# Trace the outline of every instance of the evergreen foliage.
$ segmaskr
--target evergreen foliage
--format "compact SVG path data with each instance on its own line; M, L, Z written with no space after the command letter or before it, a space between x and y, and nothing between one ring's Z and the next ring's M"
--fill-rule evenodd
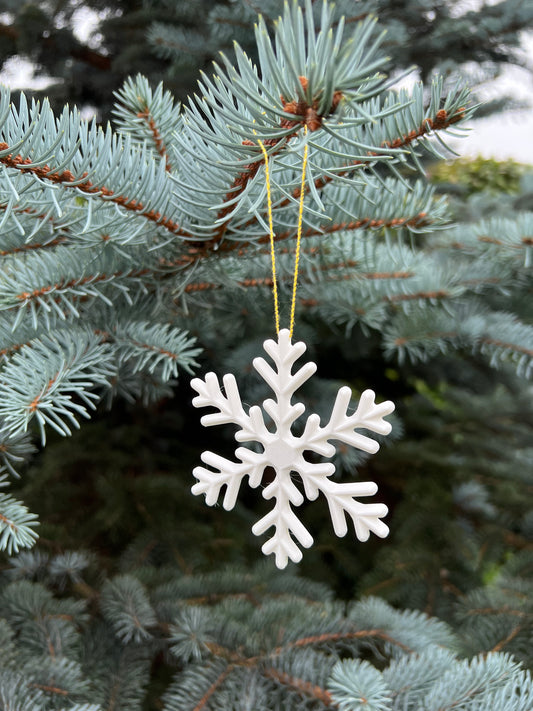
M84 123L76 110L60 113L22 98L18 107L2 92L0 131L1 282L0 473L12 479L14 496L0 495L0 544L8 555L34 545L36 519L16 497L42 513L41 545L7 560L0 574L0 704L7 708L112 709L398 709L410 708L521 711L531 707L532 566L531 435L533 416L528 379L533 361L533 326L529 301L533 216L524 210L532 187L524 174L520 196L460 195L449 201L424 179L423 160L441 156L441 140L473 112L465 89L436 77L427 89L396 90L384 70L383 39L372 18L343 25L328 3L288 4L271 37L268 19L256 26L257 65L237 46L234 61L223 57L183 109L169 92L137 75L116 92L115 129ZM301 567L311 581L259 565L247 533L254 518L247 500L225 521L190 496L191 472L206 444L184 375L206 369L237 374L244 402L260 402L268 393L246 368L274 330L264 164L259 139L269 150L282 317L286 321L292 281L303 144L310 146L295 336L307 342L321 374L304 394L310 410L321 414L342 382L358 393L370 386L398 403L393 443L370 461L361 452L339 450L334 461L338 472L378 480L390 509L391 540L363 548L332 537L319 513L304 511L311 528L321 529L320 546ZM17 473L47 437L51 443L19 481ZM127 412L134 425L126 426L122 400L144 403ZM97 403L115 404L106 418ZM216 451L233 449L231 441L222 439ZM74 432L96 410L97 420Z
M133 571L124 560L126 571L105 580L100 591L92 586L100 575L85 555L78 553L68 556L69 580L66 586L58 584L57 569L65 568L65 556L43 555L24 553L3 574L0 635L2 666L0 670L0 699L4 708L84 710L160 708L170 711L201 709L284 709L398 710L418 705L425 709L478 711L490 704L499 711L525 711L533 701L533 684L529 673L508 654L496 651L462 660L468 636L421 612L396 610L381 599L370 597L348 604L333 599L326 585L306 581L263 564L247 571L231 568L204 575L180 575L168 568L142 565Z
M202 77L201 92L180 114L168 93L152 92L143 78L128 82L118 97L121 132L104 131L65 109L57 120L48 106L22 102L16 111L5 90L2 95L0 157L3 167L4 274L0 289L5 339L0 416L9 436L17 437L36 423L44 443L47 426L68 435L104 393L159 398L179 367L190 372L200 351L188 333L197 333L205 346L218 339L220 348L246 321L247 301L267 312L270 255L265 248L265 185L259 139L270 148L276 241L290 242L296 233L294 198L298 191L302 139L309 141L308 196L304 211L304 252L301 295L312 319L328 321L334 304L337 325L378 329L387 321L394 328L386 304L407 304L398 321L414 302L424 318L425 305L448 296L453 299L469 290L444 268L436 285L433 266L417 274L420 257L401 244L401 233L423 233L444 223L444 206L418 181L411 189L396 167L419 166L418 146L437 153L428 139L468 116L466 92L458 87L442 97L442 81L434 80L426 106L422 87L395 92L377 70L383 63L373 19L358 23L344 42L342 22L333 30L331 8L323 3L320 29L316 35L311 4L304 17L298 5L287 6L273 42L261 17L256 32L260 68L256 68L237 46L235 69L224 56L213 80ZM400 353L423 354L417 336L392 334ZM278 266L282 284L290 273L290 247ZM227 308L242 291L243 319ZM510 358L522 351L517 338L509 341ZM355 288L343 290L342 300L336 287L348 277ZM374 231L372 250L362 235ZM147 108L140 120L140 102Z
M175 0L120 0L70 0L57 3L45 3L33 0L22 3L5 0L0 27L0 65L17 55L33 61L36 75L52 78L45 92L57 111L68 101L95 109L102 120L110 119L114 92L130 75L142 73L154 87L162 80L175 97L183 99L194 91L199 67L209 71L220 50L229 52L236 39L253 59L257 58L253 34L257 13L261 12L270 29L283 10L283 0L263 0L260 4L244 0ZM429 82L435 71L447 76L452 85L459 76L471 86L476 87L499 74L507 64L525 65L520 47L522 31L531 29L533 22L533 5L530 0L502 0L496 3L463 4L457 0L442 0L430 3L412 0L338 0L334 12L335 21L344 15L349 23L355 23L371 15L379 15L381 25L389 31L383 47L393 61L393 70L418 67L422 81ZM486 112L517 103L512 97L500 97L481 108ZM79 39L88 21L97 22L88 37Z
M518 193L520 189L520 182L522 177L527 170L527 166L511 159L504 161L479 157L475 159L459 159L449 162L440 162L431 167L430 174L432 181L443 186L448 191L456 187L467 195L478 192L489 191L495 193Z

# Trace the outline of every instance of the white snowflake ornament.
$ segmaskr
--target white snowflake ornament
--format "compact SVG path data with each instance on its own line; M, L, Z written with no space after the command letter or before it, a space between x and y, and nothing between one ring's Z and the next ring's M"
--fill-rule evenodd
M278 341L266 340L263 348L275 363L276 371L262 358L255 358L252 365L272 390L277 399L264 401L263 408L273 421L274 431L266 427L260 406L252 406L247 414L243 407L235 377L230 373L223 376L224 392L215 373L208 373L204 380L195 377L190 384L198 394L192 401L195 407L214 407L216 412L202 416L201 423L205 426L233 423L239 426L234 438L239 442L256 441L263 447L263 452L256 452L244 447L238 447L235 453L238 461L234 462L209 451L202 452L201 460L213 469L198 466L192 471L198 482L191 488L194 495L205 494L205 503L211 506L217 502L222 487L226 487L223 503L225 510L234 508L243 478L248 475L250 487L256 488L261 484L265 468L271 466L275 471L275 478L261 491L265 500L276 499L273 508L251 528L254 535L261 535L273 526L273 535L261 546L264 554L274 553L277 568L285 568L289 560L300 562L302 553L296 542L308 549L314 540L291 507L302 505L304 497L290 476L294 471L301 477L305 494L310 501L316 499L321 491L327 500L335 533L342 538L347 532L346 514L352 519L358 540L366 541L371 531L380 537L385 537L390 529L380 519L389 511L384 504L362 504L354 498L375 495L378 486L373 482L338 483L329 479L336 469L332 462L309 462L303 457L306 451L330 458L336 450L329 440L336 440L373 454L380 448L376 441L356 430L362 429L383 435L391 432L391 424L382 419L395 409L391 400L376 405L374 391L363 391L355 414L346 414L352 394L349 387L340 387L328 424L321 426L318 414L309 415L301 436L295 436L290 428L306 409L303 403L290 404L296 390L316 372L316 363L309 362L292 374L292 365L307 350L303 341L292 344L289 331L285 328L279 332Z

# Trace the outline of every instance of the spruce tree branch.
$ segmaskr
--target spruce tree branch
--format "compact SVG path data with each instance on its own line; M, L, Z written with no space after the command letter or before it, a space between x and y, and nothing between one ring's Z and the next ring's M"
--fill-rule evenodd
M450 339L457 338L459 334L455 331L451 331L443 332L434 331L427 333L423 334L423 338L431 340L436 339ZM414 338L410 338L406 336L399 337L394 340L394 345L399 347L407 345L412 339L417 341L421 338L421 334L417 334Z
M411 294L396 294L388 296L383 296L384 300L394 303L413 300L436 300L445 299L450 297L453 295L447 290L442 289L434 291L422 291Z
M390 141L384 141L380 148L397 150L409 148L414 142L433 132L445 130L464 118L466 110L461 107L450 115L444 108L437 111L434 117L427 116L417 129ZM318 130L324 117L318 114L315 108L303 102L284 102L284 111L304 116L296 120L284 119L279 123L282 128L298 127L294 132L282 139L278 138L263 141L266 145L279 147L269 155L278 154L297 133L299 127L306 125L310 131ZM194 253L189 252L188 257L184 256L184 265L188 261L193 262L204 257L216 247L224 251L245 247L246 243L240 242L236 244L226 241L221 241L230 225L230 220L222 223L212 239L195 248ZM230 201L243 192L247 184L257 173L264 162L260 160L247 166L237 177L227 193L225 200ZM359 228L356 223L349 223L337 229L355 229L368 227L397 226L407 225L416 227L425 225L426 214L421 213L417 216L406 218L406 223L392 221L390 225L369 224L363 219ZM353 160L335 175L342 177L358 166L363 166L371 162L371 158L381 154L377 151L368 151L369 160ZM314 187L318 192L335 179L331 174L314 179ZM216 219L221 220L230 212L233 206L229 205L219 211ZM341 92L336 92L330 113L334 111L342 97ZM291 231L276 236L277 241L294 236ZM301 187L294 189L292 195L295 200L300 199ZM286 198L278 203L277 208L289 206L290 199ZM256 224L257 218L253 217L242 228ZM320 231L308 231L304 236L319 235ZM251 146L256 144L251 140L247 140L242 143ZM269 238L265 235L258 243L267 242ZM301 86L305 86L305 78L300 76ZM311 189L306 185L305 194ZM336 229L329 227L332 232Z
M7 526L12 530L16 531L18 527L11 521L6 517L0 513L0 522L6 526Z
M225 202L228 202L244 192L245 188L258 172L260 167L264 165L264 157L263 159L244 166L244 170L238 174L225 196ZM205 243L204 249L208 250L212 249L221 242L226 232L229 225L229 221L225 221L220 224L212 239ZM281 142L281 146L276 150L271 152L269 158L280 152L282 147L288 143L292 137L296 136L297 130L285 138L268 139L264 141L265 146L278 146ZM227 205L220 209L217 215L217 221L222 220L232 211L232 205ZM256 145L253 141L245 140L242 145Z
M229 665L218 677L211 685L197 704L192 711L201 711L206 708L209 701L220 685L222 684L233 669L233 665Z
M369 637L376 637L399 647L409 653L415 652L409 647L380 629L371 629L369 630L362 630L351 632L328 633L301 638L275 649L272 654L278 655L290 649L312 645L318 645L330 642L339 642L345 640L366 638Z
M510 608L505 605L500 608L487 607L483 608L473 609L468 610L466 614L470 616L479 615L485 615L496 614L498 615L505 614L522 618L527 617L527 613L523 611Z
M309 228L302 232L302 238L320 237L329 234L333 234L340 231L389 228L398 229L402 227L411 227L416 228L428 226L431 222L426 212L421 212L414 216L394 218L390 220L369 218L365 218L355 221L329 224L319 229ZM227 254L237 251L238 256L243 256L248 250L260 245L267 244L270 239L269 235L265 235L253 242L233 241L224 241L218 249L218 253ZM208 256L206 244L199 247L195 246L188 249L186 254L180 255L176 260L172 262L172 266L191 266ZM295 237L295 230L288 230L274 235L274 241L278 243Z
M121 679L118 674L114 676L115 680L110 690L109 697L109 701L107 707L107 711L114 711L119 702L119 696L121 689Z
M399 279L407 279L415 276L415 272L409 272L399 271L397 272L380 272L352 273L328 276L326 281L332 281L347 280L355 278L359 278L372 280ZM237 285L243 288L266 287L272 288L273 284L272 276L262 278L250 278L239 281ZM187 293L206 291L219 289L223 288L223 285L210 282L197 282L188 284L183 291ZM324 272L335 269L358 266L356 261L350 260L340 263L323 265L320 267L314 267L309 270L313 272ZM293 280L293 275L278 276L278 280L289 282ZM305 275L300 275L300 282L306 283Z
M389 588L395 585L402 580L399 576L395 576L383 580L368 587L365 587L362 593L366 596L371 596L375 595L379 591Z
M266 277L264 278L251 278L242 280L236 283L238 286L243 288L258 287L262 287L262 286L271 288L273 285L273 281L271 277ZM223 288L223 285L210 282L198 282L196 283L191 283L186 286L184 290L185 293L189 293L206 291L215 290ZM290 277L286 277L287 281Z
M281 95L281 102L285 113L294 116L294 118L282 118L279 123L280 129L295 129L290 133L280 138L267 139L263 141L264 145L276 148L271 152L269 157L277 154L287 146L291 139L298 135L300 129L306 126L311 133L320 128L325 117L333 113L337 108L342 98L342 92L335 90L331 106L322 114L318 114L319 98L314 99L311 104L303 100L289 100ZM245 166L244 170L238 174L226 195L225 200L227 203L243 192L250 180L254 178L260 168L264 163L264 159ZM221 241L228 227L228 221L222 223L211 240L207 243L212 248ZM217 221L223 220L232 209L232 205L227 205L220 210L217 216ZM299 80L304 92L308 86L308 79L300 75ZM248 146L258 146L257 141L246 139L241 143Z
M513 244L502 240L496 237L487 235L480 235L475 239L482 243L491 244L509 249L521 250L522 246L533 246L533 237L529 236L525 236L520 239L520 244ZM450 248L460 250L464 250L468 253L472 249L471 245L466 245L455 240L453 243L442 245L445 249Z
M398 217L390 220L365 218L355 221L337 223L327 225L319 229L313 228L309 228L302 232L302 237L319 237L323 235L330 234L340 231L347 231L363 229L398 228L406 226L413 227L420 227L429 225L431 223L427 216L427 212L421 212L416 215L411 217ZM276 234L274 240L278 242L295 236L294 230L287 230L287 231ZM269 240L269 236L265 236L257 240L257 244L266 244Z
M0 358L4 357L5 356L10 355L24 347L30 344L28 342L26 343L15 344L13 345L0 350Z
M487 345L491 345L527 355L533 358L533 349L528 349L524 347L511 343L487 337L480 339L480 342Z
M500 284L504 279L497 277L487 277L485 278L476 278L461 280L459 283L464 286L479 286L485 284Z
M92 602L98 601L101 595L100 591L97 590L92 587L85 581L80 579L80 580L73 584L73 591Z
M53 641L48 633L46 636L47 642L48 652L51 658L55 658L56 656L56 650Z
M333 703L330 692L314 684L303 679L292 676L287 673L272 667L261 669L262 674L267 677L273 679L282 685L287 686L296 691L302 696L318 700L327 707L338 708L337 704Z
M415 141L426 136L433 131L445 130L454 124L462 120L465 115L465 108L461 108L451 115L449 115L446 110L442 109L437 112L434 118L428 117L424 119L418 128L391 141L385 141L381 144L381 148L398 149L408 148ZM369 161L356 160L350 162L342 172L338 172L335 174L341 177L345 175L356 166L367 165ZM314 180L315 189L320 190L333 180L333 176L327 175ZM299 199L301 192L300 188L296 188L293 192L293 199ZM280 208L288 205L290 201L288 197L279 204ZM368 153L369 158L380 155L380 153L372 151ZM307 185L305 190L307 195L310 189Z
M478 241L488 243L499 245L503 245L503 241L497 238L486 235L483 235L478 237Z
M37 525L35 514L31 514L22 503L5 494L0 494L0 507L4 513L0 513L0 534L1 532L0 545L2 550L7 551L8 555L19 552L20 548L31 548L38 537L33 528Z
M244 656L238 652L215 642L206 642L205 645L210 652L216 657L221 658L228 662L232 667L237 666L251 667L256 665L260 657L251 657L249 658Z
M56 223L55 219L51 216L43 213L28 206L22 207L16 205L12 206L6 203L2 203L4 204L0 204L0 210L9 210L17 214L24 214L29 216L37 220L48 221L56 229ZM65 227L61 226L61 229L66 229Z
M282 685L287 686L296 691L302 696L318 700L328 707L337 708L337 705L333 703L330 693L324 689L303 679L295 677L287 673L270 666L265 668L262 664L263 656L244 657L237 652L224 647L216 643L206 643L209 650L217 657L221 657L229 662L228 666L212 684L200 701L198 705L194 707L194 711L200 711L205 708L210 698L235 667L256 667L263 675L276 681ZM302 638L283 646L275 648L267 657L278 656L290 649L312 645L318 645L329 642L338 642L351 639L359 639L369 637L376 637L395 645L409 653L414 653L411 649L382 630L375 629L353 632L329 633Z
M56 246L65 242L67 238L63 236L64 237L59 237L44 243L33 243L21 245L13 248L4 250L0 250L0 256L6 256L11 254L22 253L35 250L43 249L52 248Z
M14 297L21 302L27 302L33 299L38 299L54 291L65 290L78 286L106 281L119 277L128 278L136 278L150 274L152 270L145 268L126 272L118 271L111 274L100 273L79 278L72 279L66 282L59 282L41 287L30 292L21 292ZM72 295L73 301L77 298L84 298L84 294L80 296Z
M142 343L138 341L133 340L132 343L135 346L141 349L161 354L175 361L179 360L179 356L175 353L172 352L167 349L159 348L150 344L146 343Z
M48 694L53 694L59 696L69 696L69 691L56 686L53 686L42 684L36 682L32 682L28 684L29 687L38 689Z
M49 393L56 382L58 377L61 375L61 371L57 371L55 375L50 378L48 382L46 387L38 394L35 397L28 406L28 410L32 415L37 411L42 400L46 398Z
M113 190L103 186L97 186L89 179L82 182L76 179L73 173L67 169L59 173L55 172L47 165L40 167L26 167L32 164L31 158L24 158L20 155L14 156L10 153L0 157L0 162L6 166L14 169L24 174L30 174L41 180L47 180L67 188L71 187L85 194L95 196L104 196L107 201L115 203L123 208L134 212L164 228L169 232L178 236L191 237L190 233L183 229L173 220L153 210L147 211L145 207L141 202L123 195L117 195ZM0 145L0 151L9 150L9 145L2 141ZM81 177L86 177L88 173L84 173Z
M435 331L426 333L418 333L411 338L407 336L397 337L394 341L394 345L398 347L406 346L411 341L419 341L422 339L432 340L441 339L455 339L459 337L459 332L455 331ZM476 340L476 344L493 346L517 353L525 355L533 358L533 349L529 349L525 347L511 342L485 337L481 337ZM309 305L317 305L317 303L306 304Z
M360 14L348 17L345 17L344 20L345 24L360 22L366 19L371 13L367 12L365 12Z
M416 276L414 272L406 271L397 271L395 272L369 272L358 275L366 279L374 280L401 279L401 280L411 278Z
M523 628L523 624L519 624L511 630L511 632L503 639L491 648L490 652L499 652L516 637Z
M170 268L192 266L197 262L204 258L203 249L194 246L187 249L187 253L171 259L165 258L161 258L160 262L161 266ZM234 243L223 242L219 250L231 256L235 255L239 257L247 256L250 249L256 246L256 242ZM302 248L300 253L310 255L319 253L317 247L306 248ZM277 253L284 254L294 253L296 251L288 247L281 247ZM270 249L260 249L259 254L270 254Z

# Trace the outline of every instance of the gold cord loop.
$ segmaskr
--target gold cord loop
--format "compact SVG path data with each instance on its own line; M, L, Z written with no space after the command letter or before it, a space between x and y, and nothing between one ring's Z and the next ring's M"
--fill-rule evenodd
M276 333L279 334L280 327L279 304L276 269L275 250L275 238L273 226L272 199L269 158L265 146L261 140L257 139L260 147L263 153L265 165L265 175L267 194L267 203L270 237L270 245L272 269L272 274ZM302 166L298 219L297 228L297 236L295 258L289 332L292 339L294 329L297 287L301 247L305 190L306 172L308 157L308 145L306 140L305 145ZM307 126L304 126L304 135L307 136Z

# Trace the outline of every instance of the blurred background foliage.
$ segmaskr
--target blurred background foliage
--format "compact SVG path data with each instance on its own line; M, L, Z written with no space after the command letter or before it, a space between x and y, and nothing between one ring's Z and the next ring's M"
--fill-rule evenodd
M162 80L177 99L183 100L195 90L199 70L210 71L211 63L221 50L230 54L235 40L254 58L253 26L260 11L271 28L283 7L283 0L263 0L260 4L250 0L114 0L4 0L0 17L0 68L17 57L29 60L33 66L35 77L48 79L46 89L35 94L47 95L56 110L68 102L84 107L104 122L110 119L114 93L128 77L141 72L154 86ZM406 69L413 69L426 84L436 72L445 75L451 85L459 79L474 91L498 76L508 65L529 66L522 48L522 33L533 26L533 2L529 0L502 0L498 3L470 2L458 0L340 0L336 4L337 16L346 16L348 25L371 15L379 16L380 26L387 30L384 48L391 59L391 68L397 74ZM482 103L478 111L479 116L524 103L508 92Z
M484 192L518 194L521 190L523 176L527 173L531 173L531 167L510 159L502 161L480 156L474 158L461 158L451 161L438 162L429 168L429 177L432 182L438 185L441 191L461 191L463 195L467 197L475 193Z

